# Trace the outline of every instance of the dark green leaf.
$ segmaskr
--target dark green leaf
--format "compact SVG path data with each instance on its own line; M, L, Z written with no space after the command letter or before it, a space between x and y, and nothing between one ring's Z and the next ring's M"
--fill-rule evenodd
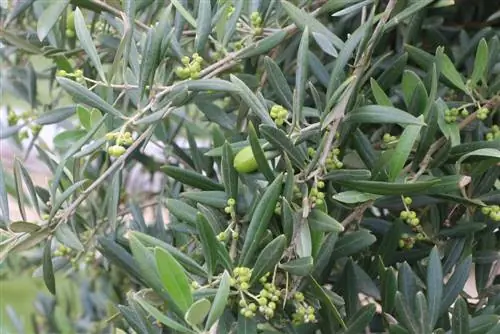
M143 307L146 312L160 322L166 326L182 333L196 333L191 330L167 316L143 299L136 295L134 299L137 303L139 303L141 307Z
M197 215L197 226L205 260L210 279L214 272L218 257L217 250L219 246L219 242L212 227L204 216L200 212Z
M348 188L351 188L358 191L372 193L370 194L391 195L403 195L407 193L414 193L423 192L439 182L438 178L430 181L425 181L410 183L394 183L378 181L366 181L362 180L350 181L344 180L336 182Z
M272 58L266 56L264 59L264 64L268 77L269 83L280 102L286 109L291 110L292 108L292 103L293 99L291 90L284 75L277 64L273 60Z
M226 270L223 274L213 302L212 307L208 315L205 327L205 330L209 330L212 326L222 315L227 305L227 301L229 296L230 288L230 281L231 277Z
M360 230L345 235L336 243L332 258L337 259L342 257L346 257L357 253L362 250L368 247L376 241L376 237L372 234L366 230Z
M286 263L281 264L277 265L282 269L293 275L301 276L305 276L309 275L312 271L314 265L313 262L313 258L309 256L310 257L304 257L293 260L290 261Z
M463 289L468 278L469 279L472 262L472 258L473 257L469 256L457 265L452 275L444 287L441 302L439 314L448 311L448 309L456 299L459 294Z
M303 168L305 164L306 160L306 155L294 145L291 141L287 136L285 132L272 126L265 125L261 125L260 130L262 134L274 147L287 154L293 165L298 168Z
M156 262L159 274L164 287L167 292L171 297L176 305L184 312L186 312L193 302L188 279L184 270L181 266L170 253L162 248L156 247L155 252Z
M265 53L277 46L277 45L283 41L287 34L285 31L280 30L269 36L264 38L261 40L253 44L241 51L241 52L237 57L241 59L260 55Z
M432 329L433 328L438 319L440 307L442 301L443 291L443 274L442 267L439 255L438 249L434 247L431 252L429 258L429 262L427 270L427 295L429 314L429 321Z
M56 290L55 279L53 269L51 254L51 242L49 238L44 248L43 259L42 267L43 265L43 276L45 284L48 290L54 295L56 294Z
M308 221L311 229L326 232L336 232L338 233L344 231L344 227L337 220L325 213L318 209L312 209L308 217Z
M238 88L240 96L247 105L261 120L264 124L268 124L270 126L275 127L275 123L270 116L266 106L262 103L259 99L248 87L244 82L239 79L235 76L231 74L230 78L234 86Z
M259 169L270 183L273 181L275 176L268 162L258 138L253 123L250 122L248 126L248 137L251 147L253 155L257 163Z
M65 91L73 97L77 101L85 104L91 107L93 107L117 117L122 118L123 116L119 111L109 104L96 94L92 92L83 86L73 81L73 80L62 77L58 77L57 81Z
M409 124L420 125L426 125L421 120L400 109L388 106L374 105L366 105L351 112L345 117L344 121L354 123L377 123L381 124L386 123Z
M453 310L452 317L452 334L470 334L469 327L469 314L467 308L467 304L463 298L459 297L455 303Z
M43 41L57 21L59 19L66 8L70 1L68 0L57 1L49 4L49 5L43 12L38 19L37 26L37 35L40 41Z
M91 35L87 28L85 20L82 13L78 7L74 10L74 17L75 31L78 38L82 47L90 58L100 77L103 82L106 82L106 78L105 76L103 67L95 46Z
M250 263L259 244L269 224L270 219L274 213L275 207L282 190L283 174L279 174L275 179L268 187L260 199L254 211L246 234L239 261L241 265L246 265Z
M376 308L374 304L368 304L358 310L355 314L351 316L347 324L347 330L344 332L347 334L355 334L362 333L369 324L375 314Z
M267 273L273 271L274 267L278 264L282 257L286 247L286 238L284 235L280 235L272 241L262 250L260 254L257 258L254 265L251 278L250 283L251 284L262 277Z
M165 165L161 167L162 171L169 176L182 183L202 190L224 190L224 186L212 180L211 179L196 172L177 167Z
M297 57L297 67L295 72L296 76L295 79L295 87L293 103L293 126L297 125L303 121L303 115L302 111L304 103L305 96L306 82L308 75L308 62L309 40L309 28L306 26L302 34L299 46Z
M227 194L229 198L238 199L238 175L233 165L234 156L231 148L228 142L225 142L223 148L222 163L221 161L222 167L222 176L225 189Z
M486 70L488 66L488 57L489 53L488 50L488 46L486 41L483 37L480 41L478 45L474 64L473 71L470 78L472 86L477 85L475 84L484 77Z
M211 26L212 10L210 1L200 1L198 5L198 14L196 22L196 33L194 45L197 52L200 53L203 51L211 30Z

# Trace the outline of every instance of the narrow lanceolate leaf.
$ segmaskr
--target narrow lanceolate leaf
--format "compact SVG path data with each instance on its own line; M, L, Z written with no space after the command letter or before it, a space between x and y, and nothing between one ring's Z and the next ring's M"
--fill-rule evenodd
M452 334L470 334L469 325L469 315L467 307L467 304L463 298L459 297L455 303L453 310L452 317Z
M43 265L43 276L45 284L48 290L54 295L56 294L56 290L55 279L54 275L53 268L51 253L51 242L49 238L44 248L43 259L42 267Z
M181 311L186 312L193 302L193 298L190 290L190 286L184 269L169 252L161 248L157 247L155 249L155 254L158 271L162 282L167 292Z
M269 222L273 214L279 197L281 193L283 178L283 174L279 174L276 178L268 187L258 203L253 213L246 235L239 261L241 265L246 265L250 263L259 244L269 224Z
M253 123L250 122L248 126L248 137L254 158L257 163L259 171L261 171L268 181L271 182L273 181L275 176L273 171L270 167L261 144L260 143L255 130Z
M4 170L3 165L0 160L0 220L8 223L10 215L9 212L8 195L5 180L5 174Z
M58 77L56 80L67 93L74 98L76 102L80 102L85 104L91 107L97 108L103 112L108 113L120 118L124 117L121 112L116 109L112 106L106 102L99 96L86 88L70 79L62 77Z
M39 18L37 24L37 35L40 41L43 41L49 33L52 28L57 22L63 12L66 8L70 0L59 0L61 1L56 1L52 3L47 7Z
M203 254L205 258L208 272L210 276L209 279L214 272L217 261L218 254L217 253L218 247L220 242L218 241L215 233L212 227L205 217L200 213L198 213L197 218L197 227L203 251Z
M409 307L408 302L401 292L397 291L396 294L395 304L396 306L396 311L399 316L399 320L406 328L411 334L420 334L418 324L415 318L415 314L411 311L410 305Z
M168 199L165 204L170 213L178 219L190 224L195 225L197 218L197 210L193 207L179 200L175 199Z
M307 26L310 32L314 32L323 34L337 49L342 49L344 45L341 39L334 34L319 21L310 14L299 8L287 1L282 1L281 4L287 13L290 18L292 19L299 29L304 30Z
M292 100L293 102L292 92L289 86L285 77L280 68L274 61L272 58L266 56L264 59L264 65L268 78L269 83L277 97L279 102L286 108L290 111L292 108Z
M224 190L224 186L196 172L177 167L171 166L164 166L160 168L164 173L178 181L186 185L188 185L198 189L205 190Z
M79 252L84 252L84 247L76 234L68 224L64 223L59 225L56 230L54 235L58 241L62 244Z
M366 230L359 230L345 235L336 242L334 252L333 250L332 259L335 259L355 254L364 249L368 247L376 241L376 237L372 234Z
M475 85L483 78L488 67L488 54L489 56L488 46L486 41L483 37L479 43L477 48L476 55L474 63L473 72L470 79L471 85Z
M427 295L429 314L430 314L429 319L432 329L439 316L439 312L443 294L443 272L438 250L435 246L430 253L429 264L427 270Z
M251 284L262 277L267 273L273 271L274 267L278 264L285 250L287 241L285 235L280 235L268 244L261 252L254 264L251 278L250 283Z
M472 263L472 256L469 255L466 259L464 259L461 263L457 265L452 275L446 284L443 293L440 308L440 315L444 312L448 311L448 309L456 299L459 294L464 288L466 282L470 274Z
M363 307L356 312L349 320L347 324L348 329L344 332L347 334L355 334L364 332L365 328L369 325L375 313L376 309L375 304L368 304Z
M38 224L22 221L13 221L9 226L10 231L14 232L15 233L30 233L41 229L41 228Z
M164 325L176 331L183 333L196 333L183 325L172 319L168 316L149 303L145 300L137 296L133 299L150 315L160 322Z
M25 184L29 194L31 202L38 215L40 215L40 211L37 194L35 188L34 184L28 172L19 159L17 159L16 158L14 167L15 169L15 175L19 175L23 182Z
M406 193L419 192L423 192L435 185L439 183L440 179L433 179L435 180L410 183L394 183L378 181L371 181L361 180L349 181L345 180L339 181L334 181L348 188L356 190L361 192L365 192L373 194L386 195L403 195Z
M441 53L441 60L440 58L441 66L441 70L443 75L457 88L461 90L466 93L468 93L468 90L460 73L458 72L450 58L444 53Z
M262 134L274 147L287 154L293 165L298 168L303 168L305 164L306 160L306 155L302 151L297 148L287 136L285 132L275 127L262 124L260 127L260 130Z
M226 270L222 276L217 292L213 301L212 306L208 315L205 327L205 331L208 331L212 326L222 315L226 306L229 295L230 289L230 282L231 278L228 272Z
M310 255L309 257L297 258L299 259L292 260L286 263L280 264L278 266L285 271L293 275L301 276L305 276L309 275L312 271L314 264L313 258Z
M318 209L313 209L310 213L308 217L309 224L312 230L327 232L340 232L344 231L344 226L334 219L334 218Z
M379 105L367 105L359 108L348 114L344 120L345 122L358 123L376 123L405 124L426 125L421 120L402 110L397 108Z
M270 116L266 106L262 104L258 97L239 79L235 76L231 74L230 78L233 83L239 90L240 95L243 100L247 105L261 120L265 124L275 127L275 123Z
M295 97L293 103L293 121L294 125L298 125L302 121L303 117L302 112L304 101L305 96L306 82L308 74L308 63L309 41L309 28L305 26L300 42L297 57L296 80L295 93L294 91Z
M391 158L389 165L389 180L394 181L399 175L405 164L420 133L422 126L420 125L408 125L403 132L398 142L395 150Z
M377 103L380 105L392 107L393 106L392 102L385 92L383 90L375 79L371 78L370 79L370 83L372 91L372 93Z
M269 36L249 46L243 50L238 54L238 58L241 59L257 56L266 53L275 47L284 40L287 35L286 31L280 30Z
M171 0L171 2L175 7L176 9L182 16L192 27L197 28L197 23L193 16L190 13L181 3L179 0Z
M78 7L77 7L74 12L75 31L79 41L82 47L90 58L90 59L97 71L102 81L106 83L106 79L102 65L91 35L87 28L85 20L82 13Z
M212 14L211 1L200 1L198 5L198 14L196 24L196 35L194 44L195 46L196 52L200 53L203 51L211 30L211 22Z
M229 198L237 199L238 195L238 175L233 165L234 156L231 147L227 141L223 146L222 165L222 175L225 191Z
M55 198L50 214L49 222L52 219L57 211L65 201L79 189L88 180L84 179L77 182L69 187L61 194Z

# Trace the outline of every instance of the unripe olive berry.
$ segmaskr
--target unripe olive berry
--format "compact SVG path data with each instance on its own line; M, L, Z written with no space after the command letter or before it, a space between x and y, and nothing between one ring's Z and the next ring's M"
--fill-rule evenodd
M108 148L108 154L114 157L118 157L124 154L126 150L123 146L118 145L114 145Z
M66 29L75 31L75 24L74 17L74 13L73 11L68 14L66 24Z
M258 165L253 154L251 146L247 146L237 153L233 161L233 165L238 172L243 173L249 173L253 172L257 169Z

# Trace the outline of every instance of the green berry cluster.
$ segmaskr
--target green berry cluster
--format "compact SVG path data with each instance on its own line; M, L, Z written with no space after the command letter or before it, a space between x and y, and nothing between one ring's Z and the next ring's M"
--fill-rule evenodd
M486 206L481 209L482 213L485 215L489 216L490 219L494 221L500 221L500 206L498 205L492 205L490 206Z
M406 223L413 227L420 225L420 221L415 211L411 211L411 210L406 209L400 212L400 218L405 221L406 221ZM406 205L411 205L412 201L411 197L406 197L405 196L404 201Z
M399 247L402 248L410 249L413 248L414 244L415 244L416 238L406 233L402 234L400 239L399 242Z
M74 17L74 13L73 11L68 14L68 15L66 23L66 36L70 38L74 38L75 36L75 26Z
M60 245L57 250L54 251L54 256L72 257L72 249L63 245Z
M445 110L445 122L448 123L453 123L457 121L458 116L467 117L469 114L466 108L461 110L457 108L453 108Z
M240 312L242 315L248 318L251 318L255 316L257 309L257 305L254 303L247 303L247 301L246 300L242 298L239 302L239 305L241 309Z
M338 148L334 148L330 153L326 159L326 162L325 160L327 170L340 169L343 167L343 163L337 158L340 154L340 149Z
M231 279L231 285L241 291L246 291L250 288L249 282L251 277L252 271L253 270L247 267L236 267L233 271L233 276Z
M184 66L180 66L175 69L175 74L181 79L195 79L199 78L201 70L201 66L203 62L203 58L197 53L194 53L191 58L187 56L182 57L181 61Z
M383 136L383 142L386 144L391 144L397 140L397 137L392 135L389 133L385 133Z
M196 281L192 281L190 287L192 292L199 289L201 287L199 283Z
M236 200L233 198L229 198L227 202L227 206L224 209L224 210L227 214L231 214L235 213Z
M56 74L59 76L63 77L72 78L76 80L77 82L82 83L86 80L84 80L83 71L79 69L76 69L74 73L70 73L64 70L58 70Z
M486 134L486 139L487 141L491 141L495 140L500 139L500 127L497 125L493 125L490 132Z
M228 233L226 231L222 231L224 232L221 232L216 236L217 240L221 241L223 243L227 240L228 236Z
M325 193L317 189L323 189L325 185L323 181L319 181L311 188L310 193L310 202L315 205L321 205L324 203Z
M19 118L17 114L11 110L8 113L7 118L8 124L9 126L13 126L17 124L19 120Z
M297 325L307 323L311 323L316 321L315 313L315 309L311 306L306 303L304 295L300 292L296 292L293 297L296 310L292 315L292 324Z
M253 12L250 17L250 20L253 28L253 32L255 36L259 36L262 35L263 31L262 25L263 21L263 20L259 12Z
M114 157L118 157L122 155L126 152L126 148L123 146L129 146L133 143L133 139L130 132L110 132L105 135L106 140L115 143L108 148L108 154Z
M288 110L283 107L284 106L279 105L275 105L271 108L270 113L270 115L272 119L274 119L276 125L279 126L283 125L288 116Z
M270 319L274 317L274 313L277 307L277 303L278 303L282 295L282 293L273 283L267 282L269 277L270 277L270 273L268 272L258 280L263 285L263 289L261 289L257 298L259 306L259 311L266 319Z
M281 203L279 202L277 202L275 208L274 213L277 215L281 215Z
M295 184L293 187L293 197L296 199L300 199L302 197L302 193L298 185Z
M229 19L234 12L235 11L235 7L231 5L226 8L226 18Z
M476 111L477 113L477 118L480 120L484 120L488 117L489 111L489 109L485 107L481 107Z

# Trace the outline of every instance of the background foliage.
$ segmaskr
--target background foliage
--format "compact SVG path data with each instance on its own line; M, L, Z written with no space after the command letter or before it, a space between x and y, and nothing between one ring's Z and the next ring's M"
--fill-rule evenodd
M2 104L6 109L1 120L0 138L35 152L53 173L47 185L35 185L21 158L15 161L12 172L0 167L0 214L2 276L7 277L27 273L43 278L46 288L56 297L39 296L29 325L10 308L9 317L18 333L30 328L37 333L204 333L316 333L500 333L499 254L500 176L500 44L498 32L498 1L401 0L257 1L204 0L138 1L65 0L50 2L27 0L1 3ZM155 187L132 192L126 190L138 170L155 179ZM23 221L11 221L7 194L15 196ZM39 135L51 124L59 130L48 144ZM478 296L468 296L463 287L472 274ZM66 289L65 277L77 283L81 293ZM26 210L37 212L38 220L28 222ZM144 215L147 208L154 208L154 215Z

